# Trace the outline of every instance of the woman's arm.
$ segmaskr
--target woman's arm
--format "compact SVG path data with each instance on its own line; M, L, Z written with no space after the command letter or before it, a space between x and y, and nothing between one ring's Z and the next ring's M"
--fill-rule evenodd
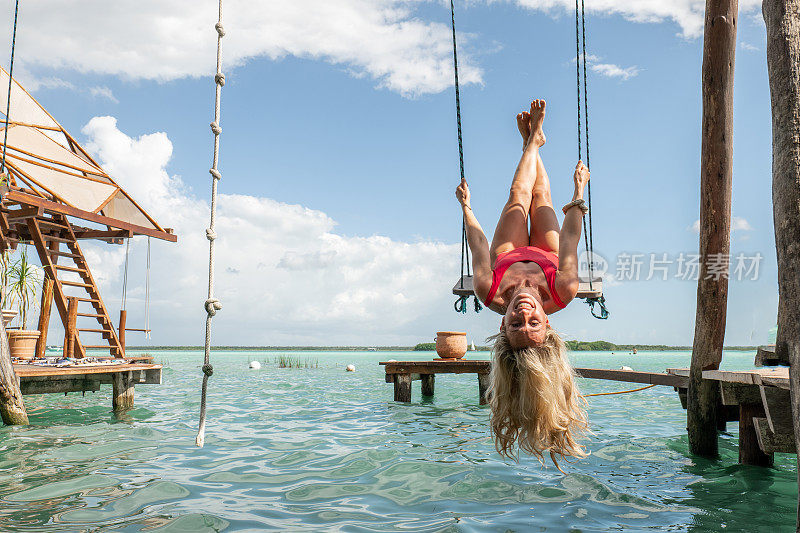
M576 205L566 211L560 235L559 254L559 269L556 276L556 288L560 297L565 304L574 298L577 293L579 285L577 249L580 241L583 215L583 210ZM585 187L590 177L589 171L580 160L574 174L575 187L573 201L582 200Z
M476 293L482 301L488 294L489 286L485 286L487 278L491 285L491 267L488 241L480 225L471 208L470 201L470 192L466 180L463 180L456 190L456 197L461 205L466 227L468 244L472 253L473 281Z

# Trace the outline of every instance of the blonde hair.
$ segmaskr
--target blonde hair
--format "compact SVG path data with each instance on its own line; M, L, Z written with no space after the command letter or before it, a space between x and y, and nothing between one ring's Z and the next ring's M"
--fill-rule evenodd
M490 338L494 341L493 358L488 395L492 411L491 428L497 450L501 455L519 459L515 444L522 450L535 456L544 464L543 453L548 452L555 466L560 469L556 458L579 457L588 455L583 446L578 443L578 438L588 429L584 407L585 401L579 392L575 383L575 373L567 358L566 346L557 333L548 326L545 340L542 345L514 350L504 331Z

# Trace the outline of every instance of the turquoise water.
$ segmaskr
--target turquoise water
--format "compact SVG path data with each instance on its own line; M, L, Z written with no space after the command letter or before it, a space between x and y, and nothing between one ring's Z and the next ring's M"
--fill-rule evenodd
M156 360L165 365L163 385L138 386L135 409L117 418L110 411L110 386L97 393L25 397L32 425L24 428L0 427L0 528L4 531L454 531L793 531L797 488L794 456L777 454L775 469L738 466L736 433L722 434L720 461L699 460L688 455L684 412L672 388L658 387L632 394L589 398L589 416L594 434L586 440L591 457L564 467L565 475L526 456L518 463L498 457L488 434L489 409L478 404L475 375L442 375L437 378L435 399L420 399L419 381L414 383L412 404L396 404L378 361L390 359L431 359L431 353L291 353L293 357L318 360L319 368L278 369L272 353L215 352L206 447L194 447L199 397L201 353L155 352ZM659 371L688 363L686 352L629 354L583 353L574 356L575 365ZM627 384L581 380L583 393L626 389ZM753 353L725 353L725 367L751 367ZM247 362L261 360L262 370L248 370ZM352 362L356 373L343 371Z

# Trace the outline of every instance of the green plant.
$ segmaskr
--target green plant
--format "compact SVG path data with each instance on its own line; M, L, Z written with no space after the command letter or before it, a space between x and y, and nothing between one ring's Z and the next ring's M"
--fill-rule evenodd
M19 258L12 264L8 270L8 286L10 301L18 306L21 329L25 330L27 325L28 311L31 306L37 307L36 295L41 286L43 279L43 273L41 268L36 265L29 262L27 255L27 250L24 246L20 251Z

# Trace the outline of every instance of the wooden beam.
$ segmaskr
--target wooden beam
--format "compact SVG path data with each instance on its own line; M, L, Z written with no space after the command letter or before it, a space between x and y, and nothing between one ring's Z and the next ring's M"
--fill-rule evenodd
M4 424L9 425L29 425L27 413L23 401L19 383L12 364L7 335L1 319L0 322L0 416Z
M45 276L43 284L39 319L38 324L38 328L40 335L37 341L35 357L42 358L45 354L48 330L51 312L51 308L53 300L53 292L54 280L45 272Z
M722 405L727 406L732 406L744 404L761 404L761 394L758 385L750 385L738 383L722 382L719 383Z
M776 433L770 430L767 419L763 418L754 418L753 421L759 446L762 452L766 454L779 453L796 453L797 449L795 444L793 431L788 431ZM791 429L791 425L790 427L786 429Z
M74 231L75 237L78 239L100 239L104 240L109 239L120 239L133 237L133 230L102 230L86 229L84 230L78 230Z
M77 298L73 297L68 297L68 305L67 320L65 324L65 337L63 347L63 358L71 358L75 357L75 347L77 339L77 330L76 326L78 302Z
M40 207L49 212L70 216L116 228L130 231L138 235L145 235L171 242L177 242L177 236L158 230L125 222L119 220L94 213L41 198L18 191L9 191L4 198L7 202Z
M121 308L119 319L119 332L118 336L119 344L122 352L120 357L125 357L126 331L126 325L127 311Z
M758 432L755 425L754 419L764 417L763 405L759 404L741 404L739 408L740 409L739 432L739 462L743 464L759 466L772 466L774 463L774 454L763 452L759 443Z
M43 208L35 206L33 207L24 207L19 209L13 210L8 210L6 217L7 221L11 223L19 221L23 221L28 218L41 216L43 213Z
M695 329L688 390L687 426L691 453L706 457L718 457L717 418L717 407L720 402L718 385L702 378L702 371L720 368L725 330L728 284L727 264L729 260L733 147L733 113L734 67L738 0L706 0L705 25L702 73L702 124L700 214L700 272L698 281Z

